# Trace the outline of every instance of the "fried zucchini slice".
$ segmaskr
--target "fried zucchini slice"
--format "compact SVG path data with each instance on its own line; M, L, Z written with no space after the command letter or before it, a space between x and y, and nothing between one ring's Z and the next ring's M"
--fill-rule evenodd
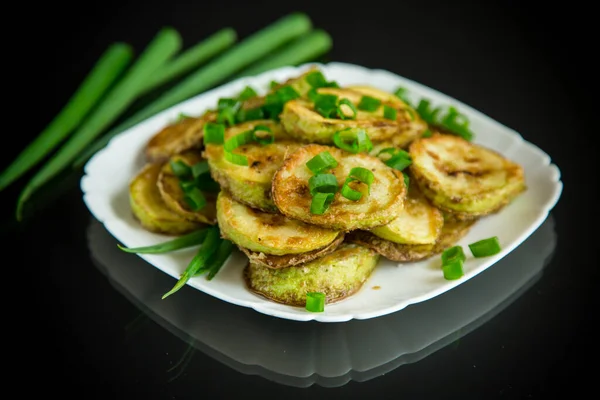
M173 172L170 163L165 163L162 167L157 181L157 185L161 196L167 207L184 218L192 221L204 223L212 225L216 223L216 193L203 192L207 202L203 208L195 212L186 200L184 192L181 187L179 178ZM190 167L204 160L201 156L200 150L188 150L183 153L171 157L170 161L182 161Z
M421 260L431 257L442 252L446 249L452 246L468 233L471 227L476 221L476 219L462 221L456 220L451 220L445 221L440 235L435 243L425 244L402 244L393 242L379 237L368 231L361 231L359 230L352 232L346 236L347 241L365 246L375 251L384 257L390 260L400 262L409 262Z
M273 178L273 200L280 211L292 219L297 219L307 223L343 231L350 231L356 229L369 229L389 223L400 214L407 191L402 173L385 165L380 159L364 154L353 154L334 147L314 144L309 144L300 148L288 156ZM309 179L313 174L306 166L306 162L323 151L327 151L338 161L338 166L329 171L336 176L339 188L343 185L352 168L361 167L371 170L375 177L368 194L364 184L360 184L352 189L364 191L361 200L355 201L344 198L338 190L333 200L323 215L311 214L310 209L312 198L308 185Z
M242 123L226 129L225 134L225 140L242 132L253 129L257 125L264 125L270 127L275 137L274 143L265 145L255 143L244 145L234 150L235 153L246 155L249 166L236 165L225 159L222 145L208 144L205 148L203 155L208 161L213 179L219 183L222 188L228 190L232 197L236 200L251 207L268 212L278 212L271 197L271 181L276 170L282 165L284 157L288 152L292 152L300 146L287 135L279 123L269 120L259 120Z
M428 138L421 138L413 142L409 147L412 163L409 168L416 182L424 194L436 207L453 214L460 219L474 218L496 212L512 201L515 197L526 189L523 168L494 151L452 135L437 133Z
M186 117L174 123L168 125L163 128L150 139L146 146L145 153L147 159L151 162L163 162L168 161L172 156L189 149L201 147L203 138L203 128L206 122L212 122L216 121L217 113L210 111L199 117Z
M310 262L334 251L343 243L345 237L344 233L340 233L336 239L329 244L322 248L298 254L273 255L260 252L253 251L240 246L237 247L243 252L244 252L251 262L270 268L284 268Z
M303 307L306 303L306 295L310 292L320 292L325 294L327 304L342 300L354 294L360 289L370 276L377 264L379 257L377 253L364 247L352 244L344 244L335 251L318 259L305 264L279 269L268 268L256 263L249 263L245 268L244 272L246 284L250 290L273 301L287 305Z
M325 118L314 109L314 103L306 99L296 99L287 102L280 117L282 123L287 132L299 140L305 142L325 144L333 144L333 135L338 131L348 128L363 128L373 142L389 140L398 135L403 135L405 130L411 126L412 118L417 118L417 113L411 110L401 101L393 101L385 97L380 99L383 104L374 112L357 110L356 119L345 119ZM337 88L318 88L317 93L336 95L340 99L344 98L349 100L355 105L359 104L364 94L356 90ZM397 110L396 120L392 120L384 118L384 104Z
M404 203L404 208L397 217L389 223L385 225L371 229L370 232L379 237L395 243L415 245L420 244L430 244L436 242L442 230L444 220L442 212L437 208L431 205L428 201L416 187L416 185L410 185L407 196Z
M186 219L171 210L164 202L157 186L157 180L163 165L160 163L149 163L138 173L130 183L129 190L130 205L134 216L141 224L146 229L153 232L174 235L184 234L200 228L202 224L192 221Z
M323 248L333 242L339 235L338 231L307 224L301 221L288 218L282 214L268 213L254 209L234 200L227 191L221 191L218 196L217 203L217 213L218 223L223 235L239 246L258 252L275 255L299 254Z

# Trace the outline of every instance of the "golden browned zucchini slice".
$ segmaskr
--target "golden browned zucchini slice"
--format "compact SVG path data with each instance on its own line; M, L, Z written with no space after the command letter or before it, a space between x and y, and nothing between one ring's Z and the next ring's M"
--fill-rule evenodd
M371 229L370 232L379 237L396 243L416 245L417 244L430 244L436 242L442 230L444 219L441 211L430 204L426 198L422 195L415 185L410 185L408 193L404 203L404 208L397 217L389 223L385 225Z
M469 232L470 228L477 220L473 220L457 221L459 220L445 221L440 235L435 243L425 244L415 244L413 245L396 243L379 237L370 232L357 230L350 233L346 236L347 241L365 246L372 249L389 260L401 262L410 262L425 259L440 253L444 250L452 246Z
M162 162L166 161L172 156L189 149L201 147L203 138L203 128L206 122L211 122L216 120L217 114L214 112L206 112L202 117L186 117L177 122L168 125L163 128L151 138L146 147L146 156L149 161L154 162Z
M333 144L333 135L338 131L348 128L361 128L365 130L372 142L388 140L398 135L402 136L407 129L412 130L411 124L412 118L418 118L417 114L406 106L402 101L392 101L387 98L382 98L382 105L374 112L357 110L356 119L345 119L325 118L314 109L314 103L306 99L298 99L289 101L285 104L284 109L280 117L284 127L289 133L300 141L325 144ZM355 106L359 104L364 94L356 90L337 88L321 88L316 91L320 94L336 95L340 99L349 99ZM397 110L396 120L391 120L383 117L384 104Z
M225 191L220 191L217 201L217 213L218 223L223 235L239 246L244 247L250 250L274 255L299 254L323 248L335 240L339 235L338 231L307 224L301 221L288 218L282 214L268 213L253 209L236 201Z
M191 221L200 222L208 224L216 224L216 193L203 192L207 202L203 208L195 212L186 200L184 192L181 187L179 178L173 172L170 163L165 163L162 168L157 181L157 186L164 201L168 208L185 218ZM170 161L181 161L191 167L199 162L204 161L199 150L188 150L181 154L177 155L171 157Z
M268 268L255 263L249 263L244 270L246 283L249 289L273 301L293 306L305 306L307 292L320 292L325 294L326 303L332 303L346 298L354 294L360 289L370 276L377 264L379 257L377 253L364 247L352 244L344 244L331 253L308 263L300 265L279 269Z
M273 198L276 205L281 212L291 218L300 220L312 224L339 230L348 231L356 229L369 229L389 223L400 214L406 193L406 189L402 173L387 166L380 159L364 154L353 154L333 147L314 144L310 144L302 147L287 157L282 166L273 177ZM355 201L344 198L338 191L328 209L322 214L311 214L310 209L312 198L308 184L310 177L314 175L306 166L307 161L324 151L328 151L338 162L338 166L330 170L337 178L339 188L343 185L353 167L361 167L373 171L374 179L368 194L365 186L361 200Z
M271 183L274 173L281 165L286 154L292 152L301 145L291 140L278 123L268 120L259 120L242 123L226 129L225 134L225 140L243 132L252 129L258 125L264 125L270 127L275 137L275 142L267 145L262 145L255 143L242 146L234 150L234 153L242 154L248 158L248 166L236 165L225 159L222 145L210 144L206 145L203 155L208 161L213 178L225 189L229 191L234 199L251 207L270 212L278 212L271 198Z
M145 229L154 232L175 235L187 233L199 228L203 225L202 224L187 220L167 207L162 198L157 186L157 180L163 164L157 163L151 163L146 165L130 183L129 190L130 205L134 215Z
M255 263L270 268L283 268L310 262L334 251L343 243L345 237L344 233L340 233L334 241L324 247L303 253L297 254L274 255L261 252L256 252L240 246L237 247L247 255L251 263Z
M434 205L443 210L454 214L457 218L466 219L485 215L498 211L525 190L524 170L521 166L507 159L496 152L453 135L443 134L435 134L429 138L420 138L410 145L409 151L413 161L410 170L416 182L424 194Z

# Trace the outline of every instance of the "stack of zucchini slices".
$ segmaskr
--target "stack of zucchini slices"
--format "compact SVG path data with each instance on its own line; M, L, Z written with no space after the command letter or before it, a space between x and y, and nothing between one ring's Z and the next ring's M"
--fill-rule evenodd
M197 118L186 118L162 129L150 141L146 149L148 163L130 185L132 210L145 228L157 232L180 234L196 229L201 224L218 224L222 236L235 244L250 260L243 272L249 289L273 301L296 306L305 306L307 293L322 292L329 303L341 300L357 292L368 279L382 257L399 262L409 262L428 258L455 244L480 217L499 211L525 189L523 170L520 166L495 152L454 135L435 130L409 104L392 94L364 85L342 87L322 81L321 72L310 70L304 74L274 86L266 96L255 96L242 102L241 109L254 110L269 103L269 95L290 86L298 96L287 100L274 118L260 117L228 125L223 133L223 142L256 130L269 131L271 141L243 141L232 149L219 142L202 142L203 126L218 120L217 110L212 110ZM205 193L206 204L199 210L191 210L171 165L176 159L191 167L205 162L218 190ZM349 131L367 134L368 148L340 146L338 132ZM411 162L400 170L385 158L396 150L403 150ZM345 99L336 105L337 115L323 110L316 99ZM311 161L325 154L331 162L318 171L310 167ZM375 106L357 107L365 98L376 99ZM315 208L316 195L327 199ZM353 176L358 169L363 172L363 178ZM314 178L325 173L329 180Z

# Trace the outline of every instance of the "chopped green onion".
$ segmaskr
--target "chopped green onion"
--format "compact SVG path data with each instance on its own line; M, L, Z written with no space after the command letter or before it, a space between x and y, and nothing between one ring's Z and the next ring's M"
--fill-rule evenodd
M318 93L316 88L312 88L307 92L307 96L310 101L315 102L320 95Z
M160 243L154 245L130 248L124 247L119 244L117 245L119 249L129 253L146 254L156 254L167 253L173 251L198 245L202 243L208 232L208 228L202 228L195 231L182 235L170 240Z
M327 81L323 74L319 71L315 71L308 74L305 79L309 84L312 88L316 88L325 87L327 83Z
M210 144L224 144L224 139L225 125L217 123L207 122L204 126L203 131L204 129L204 136L203 140L205 145Z
M249 121L264 119L265 117L263 109L260 107L256 107L258 108L246 109L240 108L236 114L236 121L239 123Z
M342 119L355 119L357 115L357 110L353 103L349 100L349 99L345 98L339 101L336 107L336 112L339 118ZM344 105L351 109L352 115L348 115L343 111L342 106Z
M280 98L277 93L269 93L265 98L265 103L262 108L263 111L266 117L272 119L276 120L279 116L283 110L283 104Z
M215 181L210 174L203 174L194 181L193 182L196 187L204 192L217 193L220 191L220 185Z
M338 189L338 185L337 178L332 174L319 174L309 177L309 191L313 196L317 193L336 193Z
M228 139L224 143L224 150L228 151L232 151L238 147L254 142L254 135L253 130L247 130Z
M281 102L285 104L286 102L300 97L300 93L299 93L291 86L287 85L280 88L275 92L279 98Z
M272 80L269 85L270 89L273 89L279 85L278 81Z
M408 189L410 182L410 178L408 174L404 172L403 171L403 175L404 183L407 189Z
M384 161L386 165L397 170L402 171L412 163L410 155L407 151L391 147L381 150L378 154L379 157L383 154L391 154L390 158Z
M496 236L475 242L468 245L474 257L485 257L494 255L500 252L501 248L498 237Z
M365 168L359 167L353 167L347 177L341 191L342 196L351 200L356 201L362 199L362 193L353 189L349 187L349 184L354 181L359 181L367 185L368 192L370 193L370 187L374 180L374 174L369 170Z
M396 120L397 118L397 110L394 108L390 106L386 105L384 105L384 118L392 120Z
M422 135L423 138L427 138L432 136L432 133L430 129L429 128L425 130Z
M411 103L407 96L408 95L408 91L406 88L400 87L394 92L395 96L399 98L403 101L408 104L412 104Z
M338 95L323 94L318 94L314 102L314 107L317 112L326 118L332 118L337 112Z
M315 193L312 198L310 209L311 214L316 214L321 215L326 211L333 200L335 195L332 193Z
M185 195L184 198L190 207L194 211L198 211L202 209L207 203L207 201L203 194L201 190L195 186L190 186L184 191Z
M232 126L236 124L236 118L234 108L230 107L229 108L225 108L220 111L219 112L217 118L217 122L221 124Z
M463 262L459 259L454 259L445 264L442 267L443 275L446 280L455 280L460 278L464 275L463 266Z
M248 161L246 156L234 153L227 151L224 152L224 157L225 159L233 164L243 166L249 166Z
M182 180L186 180L190 178L192 175L192 169L184 162L180 160L175 161L171 160L170 162L170 166L172 170L174 175L178 178Z
M462 246L458 245L449 248L443 251L441 257L443 265L447 264L451 261L455 260L459 260L463 263L466 259L466 255L464 253Z
M210 172L209 166L207 161L200 161L192 166L191 170L194 178L197 178L202 175Z
M335 81L328 81L324 87L336 88L340 88L340 85Z
M218 99L217 108L218 110L222 110L228 108L232 108L236 106L238 102L235 99L231 98L220 98Z
M308 292L306 296L306 310L310 312L323 312L325 303L325 294L320 292Z
M246 86L238 96L238 101L244 101L249 99L258 95L256 91L251 87L250 86Z
M163 295L162 298L163 299L176 292L184 286L188 281L192 277L203 267L215 251L220 240L220 231L218 226L210 226L201 247L188 265L178 281L171 290Z
M189 191L193 188L196 187L196 182L193 180L180 180L179 183L180 188L185 192Z
M365 130L361 128L346 128L346 129L336 132L333 137L334 144L339 148L352 153L369 152L372 150L373 146Z
M372 112L376 111L381 105L381 100L368 96L362 96L362 97L358 105L358 109L365 111Z
M274 142L274 135L272 131L268 126L262 125L256 125L252 131L253 136L253 140L257 142L262 145L270 144Z
M306 165L315 175L327 169L331 168L335 168L338 164L335 158L327 151L323 151L315 156L306 163Z

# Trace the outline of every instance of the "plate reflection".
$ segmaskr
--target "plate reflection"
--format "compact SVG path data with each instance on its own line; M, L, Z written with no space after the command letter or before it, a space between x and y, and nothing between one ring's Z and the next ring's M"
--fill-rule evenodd
M150 318L197 349L226 365L245 374L255 374L284 385L306 387L315 384L327 387L341 386L352 380L362 382L388 373L401 365L418 361L464 336L492 318L522 294L539 279L545 266L551 259L557 241L552 214L524 243L497 263L471 279L451 290L424 302L411 305L395 313L367 320L353 320L341 323L300 322L276 318L219 300L188 286L169 298L161 301L161 296L173 283L173 278L149 264L136 255L125 253L118 249L116 239L107 232L101 223L92 218L88 231L88 244L93 262L108 278L111 284Z

